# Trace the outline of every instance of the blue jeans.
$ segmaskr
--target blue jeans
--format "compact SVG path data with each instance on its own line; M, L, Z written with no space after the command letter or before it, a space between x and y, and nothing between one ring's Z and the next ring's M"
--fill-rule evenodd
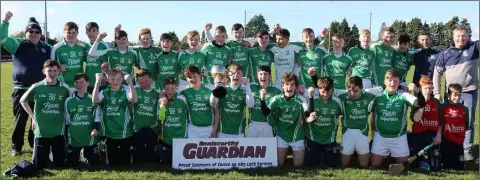
M478 90L474 90L472 91L464 92L462 93L462 97L463 105L467 107L469 112L469 122L467 125L467 130L465 134L465 137L463 145L464 147L464 151L469 152L471 150L474 138L474 130L475 114L477 105L478 97Z

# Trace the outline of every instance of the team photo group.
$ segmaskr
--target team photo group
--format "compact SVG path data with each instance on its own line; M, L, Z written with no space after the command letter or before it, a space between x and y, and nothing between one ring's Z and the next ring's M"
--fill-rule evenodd
M214 27L208 21L204 28L208 42L202 44L197 29L186 33L188 49L176 49L172 46L173 38L169 33L154 35L149 28L140 28L139 32L125 32L120 25L112 29L102 30L97 22L88 22L83 29L74 22L65 22L63 29L63 39L51 46L39 40L44 33L35 18L30 18L25 28L25 37L20 38L8 36L9 23L14 14L8 11L1 24L1 44L13 57L12 77L14 88L12 96L15 125L12 134L12 156L21 156L26 126L30 126L27 140L33 150L32 161L36 168L61 167L71 168L80 164L113 166L149 162L171 165L174 139L197 138L254 138L271 137L276 139L278 166L284 165L288 154L293 154L293 166L325 166L331 168L357 167L362 168L380 168L385 158L390 156L396 164L405 162L424 148L426 156L419 156L410 166L435 171L446 169L465 170L465 162L474 160L472 153L475 113L478 96L479 41L471 41L467 27L458 26L451 32L453 36L451 46L441 50L431 47L431 36L426 32L413 37L403 34L395 37L395 29L390 27L382 29L380 43L371 43L371 33L367 28L360 31L357 46L345 50L345 38L339 34L328 35L326 27L320 33L305 27L301 33L302 43L291 43L289 30L277 24L269 31L257 31L255 43L244 39L245 29L242 24ZM407 72L414 67L413 82L406 82ZM411 38L417 39L420 48L412 51ZM86 33L88 38L85 42L76 38L80 33ZM114 36L114 43L103 41L106 36ZM132 46L129 42L139 39L140 46ZM341 141L337 142L337 132L340 127ZM351 165L352 158L358 159L358 165ZM323 47L325 41L331 42L329 47ZM413 124L409 132L408 123L409 119ZM270 42L273 35L276 43ZM443 84L442 75L447 80Z

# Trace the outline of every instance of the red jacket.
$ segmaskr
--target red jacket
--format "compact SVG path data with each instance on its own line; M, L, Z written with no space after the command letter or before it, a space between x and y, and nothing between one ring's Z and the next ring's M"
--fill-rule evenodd
M455 104L445 103L442 107L442 135L444 139L459 145L463 144L468 122L469 122L469 114L468 110L464 105L460 104Z
M439 121L441 114L441 105L440 103L437 99L433 98L429 100L428 100L425 107L423 108L423 112L421 120L418 122L414 122L412 126L412 133L419 133L427 131L437 131L439 126ZM415 113L418 109L419 108L414 108L411 112L411 119L413 119L414 112Z

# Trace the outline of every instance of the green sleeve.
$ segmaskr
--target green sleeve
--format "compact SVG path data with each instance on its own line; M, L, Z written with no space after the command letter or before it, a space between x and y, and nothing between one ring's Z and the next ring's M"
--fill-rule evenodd
M18 38L8 37L8 34L9 22L2 21L2 23L0 29L0 42L1 44L10 54L14 55L16 52L20 44L20 42L24 40L26 38Z
M34 85L30 87L23 95L20 100L20 102L34 102L34 94L36 85Z
M166 107L162 106L160 106L159 113L159 119L162 123L165 119L166 117Z

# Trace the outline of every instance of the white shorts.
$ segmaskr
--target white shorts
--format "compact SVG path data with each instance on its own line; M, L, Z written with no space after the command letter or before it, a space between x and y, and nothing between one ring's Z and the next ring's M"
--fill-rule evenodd
M252 120L248 127L246 137L249 138L269 137L273 137L273 131L271 126L266 122L257 122Z
M389 152L390 153L392 158L393 157L408 157L409 155L409 148L406 134L403 135L399 137L393 138L385 138L381 136L378 132L375 132L373 140L372 148L371 153L383 156L387 156Z
M371 87L373 87L371 79L366 78L362 78L363 89L373 88Z
M245 136L242 132L242 134L235 135L233 134L226 134L219 132L217 135L218 138L245 138Z
M278 136L276 136L277 142L277 147L280 148L285 148L292 147L292 150L295 151L300 151L305 149L304 140L300 140L295 142L287 142L280 137Z
M369 142L368 137L361 133L362 132L358 129L347 129L345 133L342 136L342 138L340 148L341 153L345 155L351 155L355 152L360 155L368 154L370 151L369 146Z
M196 126L189 124L187 130L188 138L192 139L193 138L208 138L210 135L213 129L213 126L201 127Z

